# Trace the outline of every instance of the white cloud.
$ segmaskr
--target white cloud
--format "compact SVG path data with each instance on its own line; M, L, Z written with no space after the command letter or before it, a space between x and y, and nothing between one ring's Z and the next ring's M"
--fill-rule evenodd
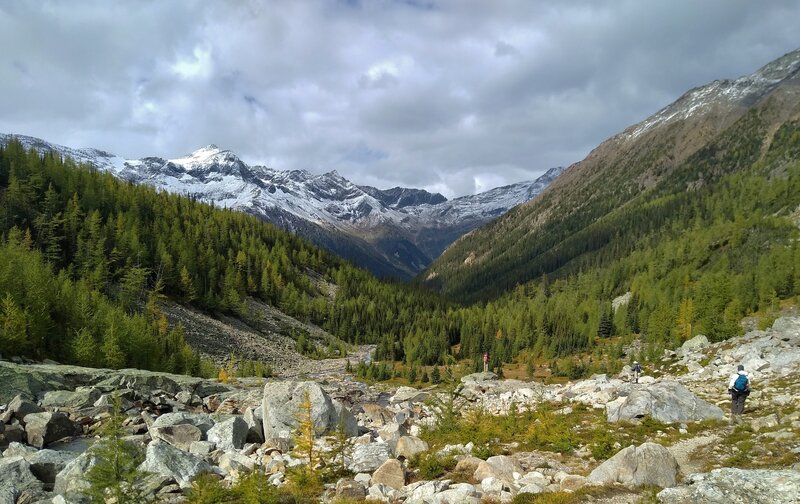
M190 58L180 58L170 66L174 73L182 78L188 79L201 77L202 78L208 77L212 71L212 62L210 50L199 47L195 47Z
M577 161L599 142L666 105L692 86L744 74L796 47L796 21L800 16L800 4L794 1L688 0L657 4L638 0L560 2L435 0L430 2L304 0L125 2L43 0L41 2L0 2L0 44L7 56L0 64L0 131L29 134L76 146L94 146L130 157L153 155L175 157L211 142L232 149L247 160L285 169L336 170L357 182L385 187L400 185L431 188L452 196L535 177L548 168Z

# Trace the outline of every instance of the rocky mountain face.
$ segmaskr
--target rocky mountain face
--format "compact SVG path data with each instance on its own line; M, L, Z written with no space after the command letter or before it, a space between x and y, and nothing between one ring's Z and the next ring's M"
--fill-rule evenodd
M563 267L579 255L595 250L601 244L585 244L577 254L563 250L565 242L616 212L642 211L631 203L648 198L653 199L705 187L726 174L747 166L768 149L773 135L780 126L800 117L800 54L798 50L777 59L752 74L733 80L719 80L692 90L650 117L603 142L583 160L572 165L538 197L458 241L439 257L422 276L428 284L455 295L470 294L476 299L490 297L521 283ZM727 142L736 135L758 145L754 159L745 156L745 145ZM494 278L489 289L486 276Z
M448 201L444 196L417 189L397 187L383 190L368 186L357 186L334 171L318 175L301 170L284 171L246 164L230 151L209 145L181 158L167 159L156 157L128 160L97 149L75 149L46 142L41 139L19 135L0 134L0 145L14 136L27 147L53 151L81 162L89 163L126 180L147 184L171 192L188 195L217 206L244 211L308 238L313 242L382 276L410 278L423 269L458 237L496 218L515 206L530 200L550 184L561 172L562 168L553 168L536 180L497 188L480 194L461 197Z
M549 494L558 501L577 491L590 492L593 502L633 504L654 499L663 504L738 502L795 503L800 492L800 406L798 402L800 362L800 317L790 315L777 319L771 327L713 345L700 335L645 365L644 373L635 384L627 368L615 376L597 375L585 380L549 385L480 373L462 376L455 396L441 388L375 387L343 377L343 368L320 381L287 379L241 379L233 383L131 369L109 370L44 363L0 362L0 502L85 502L92 485L88 475L103 462L101 432L115 407L121 409L125 443L143 457L129 492L148 502L183 502L197 477L207 473L232 486L253 472L264 475L269 491L290 493L293 470L310 462L293 447L304 396L309 398L315 448L326 459L319 472L345 467L337 482L324 485L317 498L328 503L336 498L412 504L508 502L525 494ZM728 375L742 362L754 384L742 418L729 418ZM472 428L496 430L509 437L509 429L527 429L520 414L535 414L535 434L525 442L478 441ZM448 441L432 435L445 424L451 436L465 426L468 437ZM414 464L422 459L437 463Z

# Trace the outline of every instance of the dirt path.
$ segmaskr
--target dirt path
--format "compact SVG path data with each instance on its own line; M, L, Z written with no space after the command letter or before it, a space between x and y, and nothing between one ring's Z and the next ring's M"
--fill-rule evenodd
M678 463L681 474L685 476L689 474L702 472L706 469L703 466L703 461L694 459L691 454L703 447L719 442L722 438L714 433L713 435L701 436L692 438L681 441L667 448Z

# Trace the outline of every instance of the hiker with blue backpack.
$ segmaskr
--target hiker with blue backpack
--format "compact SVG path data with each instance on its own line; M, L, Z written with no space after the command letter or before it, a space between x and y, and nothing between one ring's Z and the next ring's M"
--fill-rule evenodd
M745 401L750 392L751 382L747 372L744 370L744 366L740 364L737 368L737 373L731 376L728 389L731 395L732 401L731 409L732 419L738 419L743 414Z

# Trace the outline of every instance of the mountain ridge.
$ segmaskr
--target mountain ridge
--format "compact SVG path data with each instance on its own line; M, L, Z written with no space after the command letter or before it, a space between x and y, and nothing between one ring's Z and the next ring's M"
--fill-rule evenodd
M711 183L722 175L746 164L743 155L755 156L766 151L772 134L785 122L797 116L800 105L800 49L780 57L752 73L735 79L719 80L694 88L654 114L602 142L582 160L572 165L534 200L517 207L500 218L453 243L420 277L428 285L456 296L467 294L470 301L487 298L511 289L517 284L556 272L578 257L601 249L614 238L605 232L603 240L581 245L576 242L579 233L590 233L603 219L651 193L654 198L665 181L672 180L690 192ZM757 146L737 147L738 152L727 152L724 140L714 143L733 128L749 128L758 134ZM710 167L707 172L694 173L686 163L699 153L703 154L697 158ZM723 156L731 157L725 164L708 161ZM573 253L566 254L564 249L574 247Z
M503 214L509 209L534 197L560 174L562 168L552 168L536 180L508 185L475 195L464 196L450 200L439 194L420 189L397 187L385 189L357 185L334 171L316 175L304 170L279 170L259 165L248 165L234 153L211 144L178 158L147 157L129 160L98 149L67 147L24 135L0 134L0 144L16 138L27 147L52 151L110 172L123 179L137 183L145 183L170 192L189 195L218 206L241 210L305 236L319 245L368 268L380 276L410 278L425 267L459 236Z

